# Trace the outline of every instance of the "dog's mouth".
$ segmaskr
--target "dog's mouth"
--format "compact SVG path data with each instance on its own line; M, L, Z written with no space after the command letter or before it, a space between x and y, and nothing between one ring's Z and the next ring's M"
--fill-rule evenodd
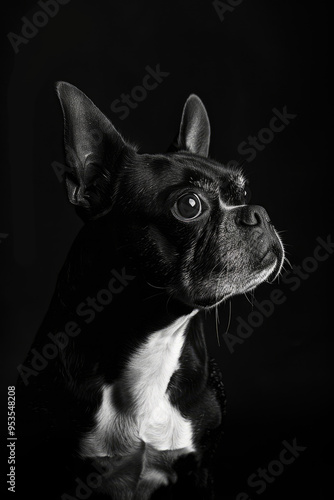
M263 253L260 257L256 271L250 274L249 278L247 279L239 293L246 293L254 289L263 282L273 283L278 277L282 268L284 260L284 248L282 243L275 230L275 241L272 241L263 252Z
M284 256L284 249L281 240L277 237L277 241L271 241L270 244L263 247L252 270L245 270L243 277L231 275L232 276L216 276L216 282L212 282L212 287L215 291L215 294L210 293L205 297L198 297L194 298L193 305L198 308L209 309L215 307L229 298L233 296L249 292L253 290L263 282L273 283L279 275L283 266Z
M265 279L270 283L274 282L278 277L279 276L283 266L283 264L285 257L285 253L283 244L281 240L273 226L272 225L272 229L274 233L275 237L275 241L272 245L270 250L276 261L276 265L273 270L271 274Z
M239 293L246 293L251 291L255 288L262 283L266 281L272 283L276 279L280 272L280 266L279 261L277 257L273 255L271 251L269 251L263 259L265 265L262 270L258 272L251 276L246 282L243 288Z
M271 283L279 276L283 263L285 254L282 242L273 225L270 223L267 231L258 231L252 240L256 253L258 276L256 280L258 285L263 281L267 281Z

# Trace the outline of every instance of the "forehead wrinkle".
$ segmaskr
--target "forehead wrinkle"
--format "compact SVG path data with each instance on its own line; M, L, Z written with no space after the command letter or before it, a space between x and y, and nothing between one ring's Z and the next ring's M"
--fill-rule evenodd
M225 165L212 160L201 158L201 162L192 161L191 165L187 169L187 181L193 185L210 193L218 195L220 198L222 195L222 189L228 191L239 191L245 188L247 182L242 169L239 165L235 166ZM182 166L182 160L189 157L190 155L184 157L178 154L177 159L180 160Z
M221 189L225 187L231 189L236 188L239 190L244 188L246 184L246 179L241 171L231 171L228 173L223 175L220 180L220 187Z
M190 183L195 186L201 188L206 191L213 193L215 193L219 192L219 183L216 181L207 177L203 177L195 179L191 178L189 180Z
M246 176L245 176L243 171L241 167L237 168L232 172L235 181L239 187L245 187L245 185L247 182Z
M234 181L237 185L240 189L241 188L245 187L246 181L246 180L242 172L236 172L234 179Z

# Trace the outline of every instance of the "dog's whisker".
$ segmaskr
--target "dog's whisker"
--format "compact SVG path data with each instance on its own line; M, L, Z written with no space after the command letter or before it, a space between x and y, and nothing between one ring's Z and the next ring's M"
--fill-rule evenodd
M292 270L293 267L291 263L287 257L285 255L284 261L286 261L289 265Z
M285 242L284 243L282 242L284 244L284 248L287 247L293 247L293 245Z
M219 318L218 311L218 307L216 304L215 309L215 319L216 335L218 346L221 347L220 343L219 334Z
M166 293L164 292L159 292L161 293L157 293L147 297L143 299L143 303L144 302L158 296L164 295Z
M128 243L125 244L117 247L116 248L115 250L118 252L118 251L123 249L125 248L129 248L130 246L130 244Z
M248 292L244 292L244 295L245 297L252 307L253 307L253 303L252 301L248 296Z
M166 304L166 310L167 314L169 312L168 309L168 305L170 301L175 293L176 292L172 292L168 298Z
M165 287L154 285L146 280L146 283L153 288L164 290L167 290L168 288L169 287Z
M219 265L221 265L221 264L219 261L211 270L209 276L209 281L211 280L212 276L212 275ZM222 274L224 270L224 267L221 273Z
M232 302L233 301L229 300L229 311L228 322L226 330L225 334L226 333L230 332L229 331L230 326L231 322L232 314Z

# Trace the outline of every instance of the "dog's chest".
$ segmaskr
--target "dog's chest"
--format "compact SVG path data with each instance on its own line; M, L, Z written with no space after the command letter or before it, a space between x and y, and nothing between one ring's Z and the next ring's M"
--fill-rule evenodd
M113 384L104 386L102 402L95 419L96 424L92 431L83 439L80 453L84 456L103 456L116 454L121 450L134 446L139 442L143 441L158 450L169 450L186 449L187 452L194 451L191 422L183 417L177 409L170 402L166 392L170 379L179 366L179 360L183 346L185 330L189 321L189 315L177 320L169 326L153 333L147 339L132 355L119 379ZM129 395L125 408L120 411L113 403L113 397L116 386L118 391L123 391Z

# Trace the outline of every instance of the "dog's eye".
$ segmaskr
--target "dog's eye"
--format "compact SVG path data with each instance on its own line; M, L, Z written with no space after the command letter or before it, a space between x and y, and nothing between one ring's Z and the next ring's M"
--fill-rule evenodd
M176 202L173 208L173 212L175 216L181 220L185 221L194 219L198 217L202 212L202 205L199 197L194 193L188 193L181 195Z

